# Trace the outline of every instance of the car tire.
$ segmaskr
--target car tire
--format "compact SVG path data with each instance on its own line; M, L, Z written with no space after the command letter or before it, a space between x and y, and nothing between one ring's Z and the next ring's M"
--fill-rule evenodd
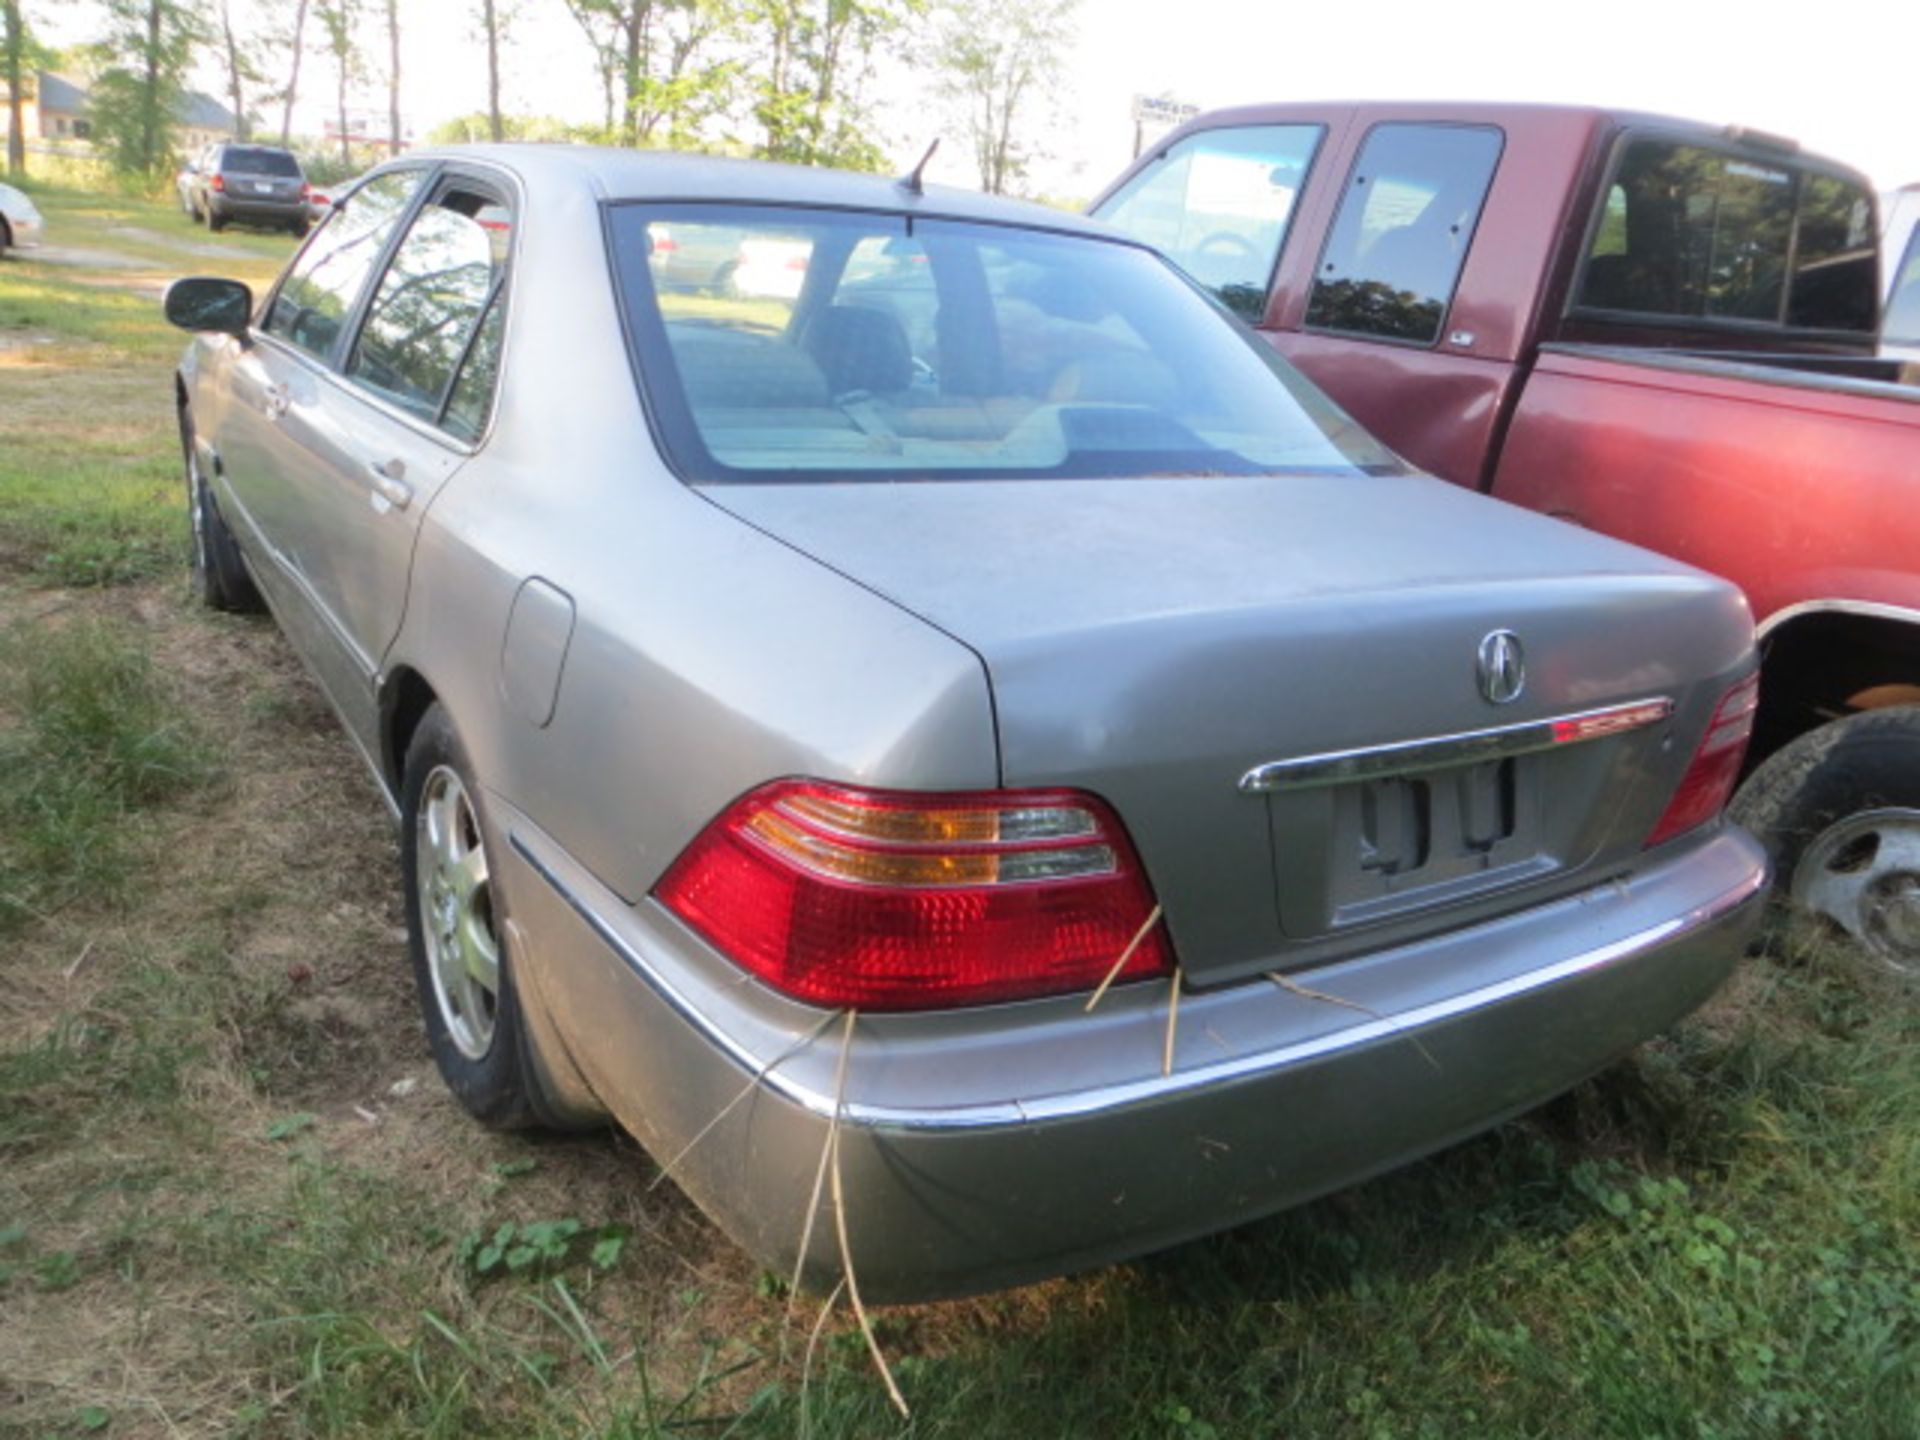
M205 607L231 613L257 613L266 608L231 531L226 525L196 458L190 419L183 410L181 424L195 592Z
M473 767L445 709L436 703L423 716L406 750L401 791L401 855L409 950L430 1049L447 1087L474 1117L494 1129L523 1129L542 1120L527 1035L513 980L504 911L490 865L492 846Z
M305 219L296 219L288 223L288 229L295 239L303 239L309 233L310 222Z
M10 228L4 219L0 217L0 258L4 258L12 243L12 237Z
M1902 705L1867 711L1822 726L1791 741L1756 768L1735 797L1729 813L1763 842L1775 867L1775 890L1797 909L1814 914L1850 934L1878 962L1920 980L1920 705Z
M210 231L215 232L223 231L229 222L227 217L220 213L218 209L209 204L206 210L206 222Z

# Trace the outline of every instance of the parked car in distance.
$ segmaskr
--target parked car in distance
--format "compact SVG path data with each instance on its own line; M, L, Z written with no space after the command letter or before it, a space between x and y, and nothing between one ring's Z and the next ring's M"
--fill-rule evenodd
M1905 186L1885 197L1882 251L1886 289L1881 330L1881 355L1906 364L1920 366L1920 183Z
M10 248L30 248L40 245L44 230L44 219L31 198L26 193L11 185L0 183L0 256Z
M856 1282L870 1300L926 1299L1017 1283L1169 1245L1306 1199L1448 1144L1566 1088L1702 1002L1730 970L1755 922L1767 875L1758 843L1721 818L1753 713L1751 617L1735 587L1683 565L1416 474L1145 247L1055 210L862 176L646 152L505 146L416 153L380 167L340 203L260 303L237 281L178 281L166 313L194 332L175 380L199 593L216 608L267 602L333 702L398 818L410 951L431 1048L454 1094L489 1124L620 1122L753 1255L824 1289L842 1269L835 1226L806 1212L830 1140ZM723 297L661 282L659 235L703 247L708 229L803 267L791 294ZM930 296L941 318L917 342L904 320Z
M220 143L206 147L186 182L189 213L217 232L232 222L286 230L303 237L310 225L310 191L297 157L291 151L278 147L253 144Z
M190 219L197 221L202 218L198 212L195 195L195 186L199 175L201 162L211 146L205 146L187 158L176 173L175 182L176 196L182 210Z
M1862 175L1773 135L1653 116L1574 107L1372 102L1257 105L1198 117L1141 157L1091 209L1179 262L1363 425L1431 474L1674 556L1738 582L1759 619L1764 675L1748 778L1734 812L1769 845L1781 891L1848 933L1886 964L1920 978L1920 385L1905 384L1899 359L1878 357L1881 271L1873 192ZM1891 334L1906 330L1904 290L1890 308ZM1911 249L1895 281L1913 278Z

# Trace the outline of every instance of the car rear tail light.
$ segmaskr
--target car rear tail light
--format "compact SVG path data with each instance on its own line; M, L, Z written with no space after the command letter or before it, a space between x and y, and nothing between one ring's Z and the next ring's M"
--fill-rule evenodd
M681 854L655 888L658 900L722 952L775 989L814 1004L888 1010L914 1010L1003 1001L1093 988L1106 976L1152 915L1154 901L1139 861L1118 819L1102 802L1084 793L1053 790L927 793L864 790L790 779L765 786L736 801ZM1157 925L1135 949L1117 978L1123 981L1168 972L1173 957Z
M303 182L300 188L300 197L303 202L311 203L313 199L313 192L310 184Z
M1758 703L1759 676L1757 671L1731 688L1717 706L1708 729L1663 814L1645 842L1649 848L1705 824L1723 810L1737 782L1753 725Z
M224 192L226 187L223 174L215 173L209 178L209 185L212 190L216 192Z

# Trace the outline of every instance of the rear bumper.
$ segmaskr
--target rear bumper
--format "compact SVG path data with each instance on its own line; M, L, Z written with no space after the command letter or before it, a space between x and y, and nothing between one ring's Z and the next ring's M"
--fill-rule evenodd
M1164 1247L1293 1205L1421 1156L1555 1095L1700 1005L1730 972L1757 918L1767 876L1763 853L1747 834L1730 828L1631 879L1447 936L1312 971L1308 984L1366 1007L1365 1012L1303 997L1261 980L1182 997L1172 1073L1161 1074L1168 988L1150 983L1117 990L1089 1017L1075 998L941 1015L859 1017L838 1105L842 1175L859 1284L869 1299L923 1300L1016 1284ZM752 1089L673 1168L679 1184L749 1250L782 1270L792 1268L835 1102L843 1022L766 993L650 904L627 908L496 800L511 836L507 895L527 944L514 961L546 1041L661 1162L675 1156L745 1089ZM824 1214L814 1228L805 1273L822 1290L839 1274L833 1226Z
M225 219L247 223L268 223L285 224L296 219L305 220L310 215L307 202L298 198L287 200L260 199L237 197L230 192L210 198L207 204L211 212Z

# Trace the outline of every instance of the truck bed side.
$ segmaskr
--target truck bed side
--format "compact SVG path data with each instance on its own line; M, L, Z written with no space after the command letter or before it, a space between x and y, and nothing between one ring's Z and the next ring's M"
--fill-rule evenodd
M1893 606L1920 614L1920 471L1920 388L1696 356L1573 346L1545 346L1522 395L1497 467L1496 495L1653 548L1733 579L1744 588L1763 629L1793 607L1809 603Z

